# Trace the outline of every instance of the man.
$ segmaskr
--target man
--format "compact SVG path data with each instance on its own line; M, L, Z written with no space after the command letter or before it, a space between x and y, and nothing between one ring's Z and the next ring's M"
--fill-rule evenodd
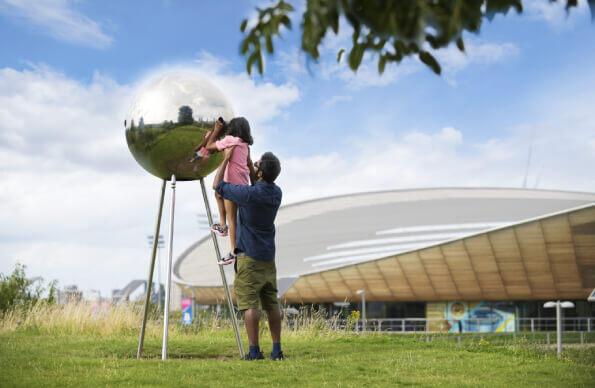
M274 221L281 202L282 194L281 189L274 183L280 172L280 162L274 154L267 152L254 164L252 185L236 185L222 181L224 173L234 148L225 150L225 158L216 175L213 186L219 195L228 200L235 202L238 208L238 224L236 238L236 250L237 256L234 289L239 310L244 312L244 319L250 347L245 359L250 360L264 359L259 347L259 325L260 313L259 304L266 311L273 343L273 347L270 358L274 360L283 360L281 348L281 318L277 296L277 289L275 260L275 230ZM249 159L249 166L253 165Z

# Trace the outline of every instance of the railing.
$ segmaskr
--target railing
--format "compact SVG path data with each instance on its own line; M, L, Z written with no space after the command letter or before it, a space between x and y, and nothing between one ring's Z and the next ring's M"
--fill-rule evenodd
M436 319L414 318L392 319L394 318L384 318L380 319L367 319L365 322L365 331L372 331L395 332L419 332L448 331L448 326L446 320ZM515 332L547 332L556 330L556 318L520 318L515 320ZM595 331L595 318L585 317L577 318L565 318L561 321L564 332L590 332ZM332 327L342 330L351 328L356 331L360 331L364 329L364 320L352 321L344 319L332 320ZM460 320L461 328L467 327L472 324L476 327L488 327L493 326L493 320L477 318L475 319ZM458 332L458 321L454 324L455 332ZM435 327L443 327L443 330L436 330ZM495 330L480 330L484 332L491 332ZM465 332L469 332L469 330L461 329Z

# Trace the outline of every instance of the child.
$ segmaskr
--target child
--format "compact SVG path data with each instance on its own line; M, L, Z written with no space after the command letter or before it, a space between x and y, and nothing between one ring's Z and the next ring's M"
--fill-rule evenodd
M214 129L206 132L202 142L195 148L193 156L190 160L190 162L194 162L203 158L208 158L210 152L205 148L209 143L218 140L226 133L227 129L227 125L221 116L215 122L223 125L217 126L216 124Z
M253 174L253 167L249 157L249 146L253 144L249 123L244 117L239 117L231 120L228 125L226 136L222 139L216 141L216 136L210 136L209 141L204 148L209 152L221 151L227 148L233 147L231 156L227 167L224 174L224 181L239 185L249 185ZM236 257L235 253L236 243L237 206L234 202L224 199L217 194L216 197L220 215L220 224L213 224L212 229L217 235L226 237L229 233L231 252L221 259L220 265L227 265L235 262ZM224 122L218 120L212 134L220 133L222 129L217 127L223 127Z

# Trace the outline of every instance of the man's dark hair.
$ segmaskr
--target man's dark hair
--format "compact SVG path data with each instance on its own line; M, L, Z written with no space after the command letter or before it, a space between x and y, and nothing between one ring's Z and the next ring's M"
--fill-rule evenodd
M253 145L253 139L251 133L250 126L248 120L243 117L236 117L231 120L228 124L227 134L236 137L240 138L249 145Z
M259 166L259 170L262 172L262 176L265 181L269 183L273 183L276 179L280 173L281 169L280 162L278 158L271 152L265 152L261 157Z

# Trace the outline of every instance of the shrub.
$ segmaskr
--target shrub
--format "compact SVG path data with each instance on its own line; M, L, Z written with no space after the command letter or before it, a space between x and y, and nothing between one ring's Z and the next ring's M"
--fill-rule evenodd
M56 289L57 281L53 281L48 284L47 289L43 284L43 279L39 277L32 279L28 279L25 274L25 266L21 264L17 263L12 274L8 276L0 273L0 316L8 310L16 306L27 306L35 303L43 299L42 296L47 290L47 296L44 300L50 303L55 303L57 288Z

